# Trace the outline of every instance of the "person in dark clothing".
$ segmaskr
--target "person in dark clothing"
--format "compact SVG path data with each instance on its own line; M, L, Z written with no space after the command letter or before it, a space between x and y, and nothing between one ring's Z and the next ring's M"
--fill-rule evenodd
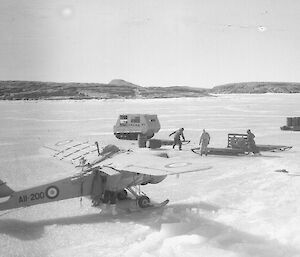
M253 154L259 154L259 151L254 140L255 136L251 131L249 128L247 131L247 141L249 149L249 152L253 152Z
M117 192L121 189L123 188L121 184L120 185L121 181L122 174L118 172L118 173L111 175L107 176L106 178L107 178L104 185L104 192L103 203L102 208L103 212L106 212L109 206L110 208L111 206L111 212L113 216L117 214L116 206L117 196ZM110 206L107 205L110 204Z
M92 206L98 206L101 202L103 199L104 187L106 180L106 175L101 172L97 170L96 170L92 172L94 173L94 175L92 183L91 194L92 202Z
M174 133L174 137L173 150L177 144L179 146L179 150L182 150L182 145L181 136L184 142L185 140L185 138L183 133L184 129L185 128L181 128L173 132L169 135L169 137L173 135Z

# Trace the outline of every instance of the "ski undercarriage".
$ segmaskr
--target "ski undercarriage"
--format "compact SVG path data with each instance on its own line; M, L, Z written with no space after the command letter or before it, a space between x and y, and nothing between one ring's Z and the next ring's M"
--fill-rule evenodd
M142 191L140 190L140 186L130 186L132 187L128 187L117 193L117 202L116 204L117 208L122 209L127 211L130 210L135 210L151 208L156 207L161 207L166 205L169 201L170 200L166 200L164 201L159 203L155 202L152 202L148 196ZM98 207L98 205L101 209L101 204L102 200L100 202L92 206Z

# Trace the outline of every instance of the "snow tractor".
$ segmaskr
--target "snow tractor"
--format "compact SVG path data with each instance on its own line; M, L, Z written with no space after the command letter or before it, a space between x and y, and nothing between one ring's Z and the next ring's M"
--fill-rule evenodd
M152 138L160 129L160 124L157 115L153 114L120 114L115 126L113 128L114 134L118 139L131 140L137 140L142 137L146 140Z

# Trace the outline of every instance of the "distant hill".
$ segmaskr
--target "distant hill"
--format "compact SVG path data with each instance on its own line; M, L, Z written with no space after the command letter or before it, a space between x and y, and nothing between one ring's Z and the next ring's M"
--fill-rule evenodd
M217 86L213 88L208 92L212 93L221 94L244 93L256 94L267 93L300 93L300 83L294 83L274 82L250 82L246 83L233 83Z
M128 82L124 80L120 79L115 79L113 80L108 83L109 85L118 86L132 87L135 88L141 88L141 86L139 86L130 82Z
M128 98L155 98L188 97L198 97L207 96L210 94L204 89L185 87L142 87L123 80L112 80L109 84L97 83L57 83L47 82L25 81L0 81L0 100L27 100L50 99L105 99Z
M127 99L146 98L168 98L191 97L213 96L210 94L255 93L300 93L300 83L257 82L241 83L235 83L218 86L211 89L208 89L182 86L164 87L143 87L126 81L121 79L115 79L107 84L103 83L61 83L47 82L25 81L0 81L0 100L16 100L61 99L114 99L123 98Z

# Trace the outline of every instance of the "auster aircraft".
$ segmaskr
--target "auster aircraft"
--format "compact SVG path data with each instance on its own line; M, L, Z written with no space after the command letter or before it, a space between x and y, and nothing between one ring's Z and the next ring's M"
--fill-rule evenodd
M52 151L52 156L60 160L66 160L71 161L79 172L72 176L42 185L19 191L14 191L0 179L0 211L17 208L24 207L56 201L85 196L93 196L94 190L103 192L105 189L105 185L99 176L112 179L116 178L118 182L116 191L118 196L117 207L123 199L128 199L128 191L133 196L133 200L136 204L138 208L146 208L154 205L146 195L141 191L136 189L141 185L152 184L156 184L162 181L169 175L206 170L212 167L199 167L199 163L185 162L142 153L137 153L131 150L120 150L116 145L108 145L100 150L98 144L99 143L91 144L87 142L81 143L77 143L71 140L67 140L56 143L53 147L45 147L45 149ZM168 200L162 202L167 204Z

